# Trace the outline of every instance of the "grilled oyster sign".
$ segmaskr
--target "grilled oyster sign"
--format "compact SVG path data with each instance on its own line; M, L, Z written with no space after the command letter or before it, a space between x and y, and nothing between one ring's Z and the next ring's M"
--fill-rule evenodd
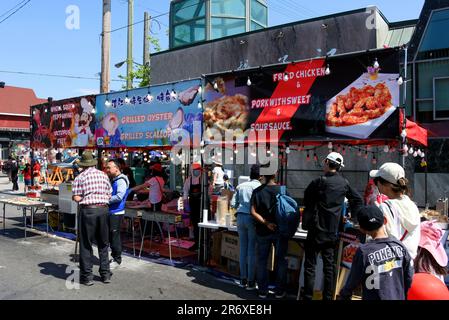
M180 140L171 138L179 131L185 133L193 134L193 122L202 120L202 110L197 107L201 98L198 89L200 85L200 80L192 80L169 85L156 86L97 96L97 123L95 132L96 146L105 147L131 147L164 146L176 145Z

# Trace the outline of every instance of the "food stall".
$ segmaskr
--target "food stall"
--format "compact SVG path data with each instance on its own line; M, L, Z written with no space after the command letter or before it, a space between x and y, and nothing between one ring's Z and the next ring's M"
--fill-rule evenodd
M368 180L368 172L384 162L402 162L405 156L421 157L423 162L425 144L408 136L402 114L403 105L400 100L401 77L400 72L400 47L343 55L338 55L270 66L206 75L204 115L206 153L210 151L210 157L223 161L224 167L234 170L236 176L247 175L251 164L268 162L275 163L279 173L279 182L287 186L288 192L302 205L306 186L322 174L322 162L330 151L340 152L345 158L345 167L342 173L362 195ZM228 231L235 231L235 226L223 223L222 214L215 216L205 215L202 223L204 242L204 262L221 265L223 270L238 276L238 254L234 254L234 263L227 262L227 266L222 265L223 253L229 252L229 241L225 244L218 234L210 230L224 229ZM289 267L289 287L298 286L301 264L291 263ZM294 241L302 248L306 233L299 229ZM345 252L345 260L351 259L350 254L355 246L350 246ZM238 242L234 241L234 253L238 253ZM234 232L233 236L237 241L239 237ZM343 248L341 245L340 262ZM210 210L214 212L215 208L211 206ZM289 250L289 256L294 250Z
M93 134L95 127L95 96L91 95L55 101L51 100L41 105L31 106L31 156L41 164L41 173L40 186L41 190L37 196L43 201L51 203L58 209L50 212L49 224L54 232L67 232L76 233L77 225L77 205L72 199L71 184L76 174L74 165L78 157L79 149L95 148L95 142Z
M146 167L149 171L154 163L158 163L163 167L165 181L164 192L165 201L162 205L162 210L157 212L150 211L151 204L145 199L144 194L148 195L148 189L126 204L125 216L132 231L132 238L124 241L124 247L131 249L134 255L151 257L158 261L172 264L175 260L194 259L195 252L187 250L194 244L189 237L190 222L189 215L179 198L189 169L188 165L191 161L191 148L193 139L200 140L202 115L200 87L200 79L199 79L98 95L96 100L97 120L94 136L96 145L101 151L101 159L105 161L111 158L121 158L133 168ZM141 176L136 183L143 184L145 173L140 172ZM155 223L157 230L152 230ZM135 225L140 232L135 231ZM146 232L151 226L151 232ZM137 233L139 238L135 239ZM195 122L197 127L195 132Z

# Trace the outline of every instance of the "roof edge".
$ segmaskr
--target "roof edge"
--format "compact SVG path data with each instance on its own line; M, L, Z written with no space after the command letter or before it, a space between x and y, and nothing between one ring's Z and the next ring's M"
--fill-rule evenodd
M233 35L216 39L201 41L190 44L185 46L169 49L151 54L151 56L156 56L167 53L173 52L184 49L197 46L216 42L233 38L236 38L258 33L261 32L279 29L302 24L323 20L335 18L342 16L350 15L358 13L366 12L368 8L375 8L381 15L385 20L388 24L388 21L379 9L375 6L368 6L363 8L342 12L332 14L324 16L321 16L304 20L301 20L279 25L273 26L266 28L261 29Z

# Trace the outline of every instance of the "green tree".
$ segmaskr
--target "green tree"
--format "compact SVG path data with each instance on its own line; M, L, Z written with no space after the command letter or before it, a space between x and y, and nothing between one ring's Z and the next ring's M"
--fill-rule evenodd
M136 80L139 82L137 87L141 88L142 87L146 87L150 85L151 81L151 67L147 65L133 65L133 69L130 75L125 76L121 75L117 76L121 79L126 80L131 79L132 84ZM160 52L161 50L159 39L155 38L156 37L149 36L150 46L150 51L156 52ZM123 89L127 89L125 83L122 87ZM132 88L135 88L134 84Z

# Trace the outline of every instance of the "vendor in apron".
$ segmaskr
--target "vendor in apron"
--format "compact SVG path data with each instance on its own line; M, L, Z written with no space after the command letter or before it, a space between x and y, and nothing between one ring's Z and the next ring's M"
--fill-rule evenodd
M192 165L189 177L186 180L184 184L184 190L183 197L184 201L188 201L190 209L190 220L193 227L195 245L190 249L195 251L198 247L199 241L199 226L201 215L201 200L202 196L201 173L202 169L200 163L194 163Z

